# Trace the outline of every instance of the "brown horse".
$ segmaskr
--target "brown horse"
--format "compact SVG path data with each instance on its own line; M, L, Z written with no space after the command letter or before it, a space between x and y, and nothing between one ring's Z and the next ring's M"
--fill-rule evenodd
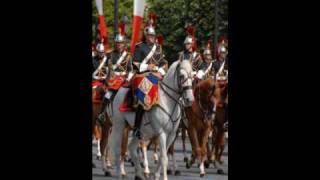
M92 125L94 136L97 140L97 159L102 159L103 169L105 176L111 176L111 174L109 171L110 167L111 169L111 164L107 157L107 146L108 136L110 132L111 126L112 124L110 120L107 116L105 116L106 118L104 122L102 124L97 121L99 113L100 113L102 106L102 99L105 92L105 88L102 84L96 83L98 84L97 86L93 86L92 91Z
M185 108L186 115L188 122L188 133L191 143L192 149L192 153L191 160L186 163L186 167L189 169L196 159L200 165L200 177L203 177L205 173L204 168L204 164L205 158L207 154L207 145L209 134L212 128L212 122L214 118L216 106L220 99L220 89L212 78L208 78L201 81L196 84L193 91L194 93L195 100L190 108Z
M102 100L101 102L103 91L104 91L102 86L93 86L92 91L92 126L93 136L96 138L97 142L97 149L98 147L97 155L97 159L101 159L100 142L102 137L101 136L102 131L101 127L97 121L98 116L102 105Z
M225 82L222 83L218 82L220 89L221 95L221 99L217 106L215 119L213 127L212 148L213 158L211 158L215 167L218 168L218 173L221 174L223 173L223 170L217 166L217 163L222 164L223 164L222 157L223 152L225 147L225 133L224 124L227 120L227 116L228 112L227 113L228 101L228 96L227 83Z

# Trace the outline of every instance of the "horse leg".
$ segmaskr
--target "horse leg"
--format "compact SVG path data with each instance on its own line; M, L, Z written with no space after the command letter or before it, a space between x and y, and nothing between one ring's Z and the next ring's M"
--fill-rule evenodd
M222 127L219 131L219 136L218 143L217 143L219 147L219 150L217 158L218 162L221 164L223 163L222 159L222 155L224 150L225 144L225 136L223 128Z
M181 174L181 173L178 169L177 171L177 166L175 157L174 152L174 144L175 140L170 147L168 151L169 158L171 157L172 171L173 174L177 176ZM171 174L170 171L168 171L168 173L169 174ZM169 170L171 170L171 168L169 169Z
M186 130L183 126L182 128L181 134L182 140L183 151L184 157L184 162L187 162L188 160L187 154L186 151L185 138L186 140Z
M95 136L97 140L97 151L96 156L99 161L101 158L101 127L96 124L95 129Z
M168 154L167 152L169 161L168 163L168 167L167 174L171 175L172 173L173 171L174 173L174 167L171 166L170 168L170 161L172 165L173 151L173 145L171 145L168 150Z
M133 162L135 166L135 180L143 179L142 178L142 176L140 162L139 163L140 158L138 157L138 153L137 151L139 143L139 139L138 139L135 137L134 136L129 145L129 150L131 158L131 159Z
M110 169L110 167L108 167L108 163L105 161L108 161L108 154L107 145L108 141L109 133L111 126L106 122L104 124L103 128L102 126L101 142L101 146L102 152L101 150L102 158L102 167L105 174L105 176L111 176L111 174L108 169Z
M145 177L149 177L150 171L148 165L147 152L147 148L146 143L143 142L142 146L143 156L144 173L144 174Z
M127 125L124 129L122 138L121 149L121 155L120 166L121 176L124 177L126 176L125 167L124 169L124 164L126 156L127 149L128 139L128 135L130 127Z
M199 155L200 150L198 141L197 136L197 132L195 128L190 126L188 130L189 136L190 141L192 146L192 152L191 159L190 161L186 163L186 167L189 168L191 167L195 160Z
M152 140L154 144L154 150L153 154L154 162L156 165L158 162L158 158L159 160L157 150L159 145L159 141L158 137L156 137Z
M210 127L208 126L206 126L204 132L202 132L200 137L201 139L201 150L200 167L200 177L203 177L205 175L204 164L205 159L207 150L208 139L210 131Z
M168 150L167 145L167 137L165 133L161 133L159 137L160 137L160 158L161 166L158 166L156 172L155 176L155 180L159 180L160 176L160 172L161 168L159 167L162 167L163 173L163 180L168 180L167 175L167 167L168 163L167 150Z
M206 147L207 145L206 149L207 147L207 161L205 163L205 168L209 168L210 164L212 161L211 162L212 152L212 148L210 148L210 141L209 141L212 136L210 138L210 134L208 138L206 145L207 143Z

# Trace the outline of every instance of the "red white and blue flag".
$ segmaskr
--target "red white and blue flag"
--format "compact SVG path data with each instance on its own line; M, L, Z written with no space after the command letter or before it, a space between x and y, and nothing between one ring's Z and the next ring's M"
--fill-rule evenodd
M160 78L160 77L157 73L147 72L149 73L140 74L136 74L136 75L133 80L132 84L135 97L138 100L137 105L139 104L143 106L145 110L150 110L153 105L158 104L158 98L159 100L158 93Z

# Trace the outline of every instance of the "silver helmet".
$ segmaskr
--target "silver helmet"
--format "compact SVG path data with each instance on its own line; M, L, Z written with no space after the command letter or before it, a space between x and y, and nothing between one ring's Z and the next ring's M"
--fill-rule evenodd
M98 45L97 43L96 50L97 52L104 53L104 49L105 51L103 43L99 43Z
M193 39L192 36L189 35L185 38L184 43L185 44L193 43Z
M145 35L156 35L156 32L153 26L149 26L145 28Z
M121 34L117 34L115 38L115 42L125 42L126 41L126 37L125 36Z

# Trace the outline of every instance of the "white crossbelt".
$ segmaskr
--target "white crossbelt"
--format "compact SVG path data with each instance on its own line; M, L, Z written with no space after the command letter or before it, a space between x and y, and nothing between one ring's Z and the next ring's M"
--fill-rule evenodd
M121 56L118 60L116 64L117 65L113 65L113 69L114 71L117 67L118 64L119 66L125 57L126 57L127 53L128 52L124 51Z
M147 56L146 56L142 62L142 64L146 64L153 55L155 52L156 48L156 44L154 44L151 50Z

